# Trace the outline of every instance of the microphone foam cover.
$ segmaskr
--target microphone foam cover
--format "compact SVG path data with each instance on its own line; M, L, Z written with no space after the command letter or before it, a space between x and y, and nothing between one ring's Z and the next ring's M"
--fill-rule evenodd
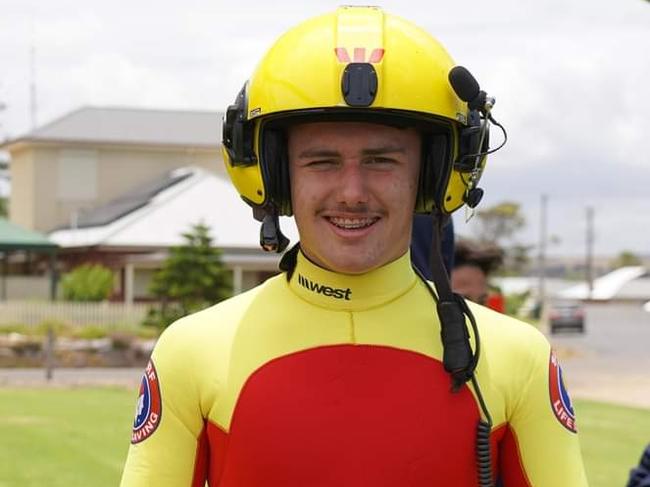
M462 100L466 102L470 102L478 95L480 88L478 83L471 73L464 66L456 66L450 70L448 77L450 84L458 96Z

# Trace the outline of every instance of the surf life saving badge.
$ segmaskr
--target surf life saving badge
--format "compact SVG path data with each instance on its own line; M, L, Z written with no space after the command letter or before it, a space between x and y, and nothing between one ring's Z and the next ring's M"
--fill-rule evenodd
M152 360L148 361L141 383L136 408L132 434L131 443L135 444L140 442L152 435L160 423L162 405L159 384L157 374Z
M569 394L564 384L562 376L562 371L554 352L551 351L549 366L549 387L551 406L556 417L561 424L571 432L576 433L577 430L574 411Z

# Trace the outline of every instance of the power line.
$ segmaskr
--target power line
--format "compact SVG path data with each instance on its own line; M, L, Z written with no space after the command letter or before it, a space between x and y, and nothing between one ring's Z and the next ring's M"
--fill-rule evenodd
M542 316L545 308L546 294L545 284L546 272L546 256L547 234L547 211L548 195L542 193L540 201L540 231L539 244L538 269L539 273L538 296L540 307L540 316Z

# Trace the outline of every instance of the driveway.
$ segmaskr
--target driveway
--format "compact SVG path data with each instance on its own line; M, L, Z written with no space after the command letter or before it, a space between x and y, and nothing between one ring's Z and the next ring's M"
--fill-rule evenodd
M586 309L586 334L563 334L547 335L558 354L562 365L565 381L572 397L590 399L646 408L650 408L650 314L637 304L606 304L589 304Z

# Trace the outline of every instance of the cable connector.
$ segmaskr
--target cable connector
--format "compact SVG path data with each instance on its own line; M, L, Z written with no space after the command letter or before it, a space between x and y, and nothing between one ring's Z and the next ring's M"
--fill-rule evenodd
M440 301L436 304L441 326L441 337L443 345L443 364L446 371L452 375L452 391L457 392L463 384L471 378L475 365L474 358L469 339L469 335L465 320L465 315L459 302L455 301Z

